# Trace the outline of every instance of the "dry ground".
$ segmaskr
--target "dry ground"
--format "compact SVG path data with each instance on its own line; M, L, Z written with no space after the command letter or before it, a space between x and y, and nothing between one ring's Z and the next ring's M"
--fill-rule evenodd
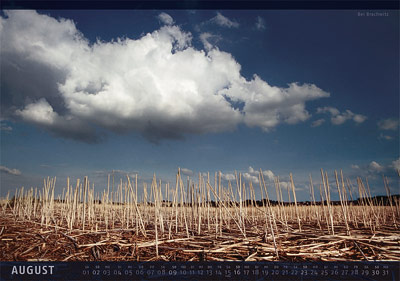
M150 225L145 238L140 233L137 237L135 229L122 229L117 226L113 230L105 231L90 231L74 230L70 231L60 226L50 226L41 225L39 221L16 220L10 211L0 218L0 260L5 261L152 261L160 260L169 261L348 261L371 260L400 260L400 231L392 225L382 225L373 235L370 229L361 227L353 230L347 235L344 226L335 226L335 236L319 229L315 223L303 221L301 233L296 228L297 221L289 222L289 227L279 226L279 232L274 234L275 244L271 233L263 233L264 226L248 224L246 228L246 240L234 224L230 230L225 228L217 236L213 230L208 234L206 230L202 235L196 235L195 231L190 231L189 239L183 228L179 235L173 233L171 237L166 234L158 233L157 245L159 254L156 256L156 245L154 227Z

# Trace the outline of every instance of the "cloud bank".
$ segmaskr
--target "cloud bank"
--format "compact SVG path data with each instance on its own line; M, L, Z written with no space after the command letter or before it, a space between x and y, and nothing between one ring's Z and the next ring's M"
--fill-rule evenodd
M282 123L293 124L307 120L311 115L306 109L306 102L330 95L313 84L290 83L287 88L273 87L256 75L249 81L240 75L241 66L230 54L207 45L211 37L204 36L205 50L197 50L191 45L192 35L174 24L173 18L164 12L158 16L165 25L159 29L135 39L116 39L110 42L100 42L90 43L71 20L54 18L31 11L5 11L5 17L0 18L2 70L1 96L2 118L8 119L17 118L48 131L56 136L93 143L102 139L98 131L120 133L138 132L150 141L158 141L165 138L176 139L183 138L185 134L196 134L215 133L234 130L241 123L267 131ZM214 22L227 27L238 27L236 23L218 13ZM362 116L352 114L351 118L356 122L361 122Z

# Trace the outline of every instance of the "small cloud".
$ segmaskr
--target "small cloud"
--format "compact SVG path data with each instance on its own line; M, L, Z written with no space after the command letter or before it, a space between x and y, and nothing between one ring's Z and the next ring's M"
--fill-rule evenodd
M371 172L382 172L384 169L385 168L378 163L374 161L372 161L369 165L368 167Z
M8 131L8 132L12 131L12 127L2 123L0 125L0 131Z
M357 123L363 123L367 118L366 116L359 114L356 114L352 115L353 121ZM350 114L354 114L351 111L347 111L351 113Z
M32 103L28 105L22 110L16 110L16 114L21 117L25 120L34 123L45 125L50 125L54 124L56 119L58 118L58 114L54 111L51 105L43 98L34 103Z
M392 162L392 165L395 170L396 171L400 170L400 158L398 158L398 159Z
M7 173L5 174L17 175L21 175L21 171L17 169L11 169L5 166L0 166L0 172Z
M392 118L388 118L390 119L385 119L378 122L378 128L381 130L391 130L395 131L398 130L399 126L399 120Z
M235 175L230 173L227 174L221 173L221 178L227 181L232 181L236 179Z
M193 175L193 171L189 169L185 168L180 168L181 173L184 175L191 176Z
M164 12L163 12L158 15L158 18L163 24L168 25L173 25L174 23L174 21L172 17L168 14Z
M265 30L265 28L266 30L265 21L262 17L258 16L256 20L256 28L261 31L261 30Z
M387 141L393 140L393 137L388 135L385 135L381 133L379 137L379 139L380 139L389 140Z
M348 117L343 115L338 115L336 116L331 118L331 120L332 124L336 125L340 125L344 123L347 119L348 121Z
M319 120L314 120L316 121L312 122L311 127L317 127L321 125L325 122L325 119L317 119Z
M244 173L242 174L243 178L254 183L259 183L259 178L256 176L252 174L245 172L247 173Z
M259 183L259 171L255 170L252 166L249 166L248 171L248 172L243 174L244 178L248 180L250 180L255 183ZM271 181L274 181L275 176L274 173L270 170L265 170L261 172L263 176Z
M274 173L270 170L266 170L262 172L264 176L268 178L270 181L274 181L275 177Z
M365 116L360 114L356 114L349 110L345 110L344 112L340 112L337 108L331 107L321 107L317 109L317 113L329 113L331 116L331 123L335 125L340 125L344 123L348 120L352 120L356 123L362 123L368 118Z
M346 111L339 114L335 116L332 116L331 121L334 125L340 125L347 121L348 120L352 120L357 123L361 123L365 121L367 118L368 117L359 114L355 114L349 110L346 110Z
M239 27L239 23L231 20L228 18L222 15L221 13L217 12L217 15L213 18L210 21L215 23L223 27L233 28L237 28Z
M361 168L357 165L353 164L351 166L352 169L359 169Z
M340 112L339 110L333 107L321 107L317 108L317 113L329 113L333 116L335 116L339 114Z

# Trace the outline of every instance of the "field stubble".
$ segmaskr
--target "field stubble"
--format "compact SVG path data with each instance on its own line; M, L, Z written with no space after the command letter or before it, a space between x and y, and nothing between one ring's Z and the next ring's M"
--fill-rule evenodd
M142 197L138 198L138 179L128 177L117 184L109 176L108 187L100 194L96 195L87 178L82 182L78 180L74 188L69 181L61 194L55 199L54 191L56 180L47 178L42 189L17 190L13 199L6 198L1 201L0 239L0 260L5 261L83 261L96 260L119 261L153 261L158 260L173 261L329 261L384 260L400 260L399 198L391 196L386 178L384 181L388 202L379 201L370 195L369 187L359 177L355 188L349 180L344 181L342 173L335 173L335 188L339 195L340 203L335 204L331 200L332 187L329 183L327 174L321 170L321 181L316 189L321 201L315 201L315 188L310 177L310 202L307 206L296 201L296 189L291 174L287 192L293 202L284 202L279 178L275 178L274 187L278 200L273 202L268 199L272 187L267 188L261 170L259 174L259 191L265 200L256 201L255 188L251 182L245 184L240 174L236 176L236 186L235 191L230 182L225 188L221 182L221 173L215 175L213 184L208 176L199 175L197 183L188 179L185 186L178 170L175 186L171 187L154 178L150 185L143 183ZM357 205L352 200L356 189L358 198Z

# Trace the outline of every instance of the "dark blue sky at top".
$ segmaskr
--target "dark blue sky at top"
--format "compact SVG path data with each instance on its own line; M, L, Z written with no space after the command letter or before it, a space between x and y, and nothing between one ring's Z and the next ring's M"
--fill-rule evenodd
M230 53L241 66L241 74L249 81L255 74L273 86L285 87L291 82L312 83L330 93L330 97L307 102L306 107L312 116L309 120L294 125L280 124L269 132L263 132L259 129L239 125L236 131L201 135L187 135L184 140L164 140L157 144L149 142L137 133L121 135L105 132L105 140L95 145L54 137L47 132L30 125L18 122L7 122L14 129L9 132L1 131L1 165L22 171L20 176L1 174L1 195L21 185L41 186L42 177L57 176L62 187L66 176L74 178L90 175L100 190L106 185L106 175L99 176L96 171L122 170L129 172L139 172L146 180L154 173L173 182L177 167L183 167L196 172L214 172L220 170L227 174L236 171L246 172L249 166L270 170L284 178L292 171L300 186L305 183L310 172L318 178L319 169L323 168L331 172L335 169L343 169L348 176L355 177L356 171L350 165L367 167L370 162L375 161L386 167L384 172L393 179L393 188L398 188L391 163L399 158L399 140L398 131L380 131L377 124L382 119L399 118L399 11L389 11L389 17L359 17L356 11L220 11L223 15L240 24L239 28L226 28L206 22L216 15L216 11L170 11L166 11L183 30L191 32L193 36L192 44L198 49L204 48L199 39L200 32L211 32L222 37L216 44L220 50ZM38 11L56 18L62 17L73 20L84 36L92 42L99 40L107 42L118 37L135 39L160 28L159 11L82 11L73 10L69 11ZM316 114L316 108L329 106L367 116L367 120L359 125L349 120L341 125L332 125L327 114ZM380 176L367 174L376 180L375 193L383 194ZM258 16L263 18L266 28L258 31L255 25ZM321 117L327 120L319 127L311 127L311 123ZM385 140L379 137L381 133L389 134L395 139ZM308 192L304 191L300 198L308 200Z

